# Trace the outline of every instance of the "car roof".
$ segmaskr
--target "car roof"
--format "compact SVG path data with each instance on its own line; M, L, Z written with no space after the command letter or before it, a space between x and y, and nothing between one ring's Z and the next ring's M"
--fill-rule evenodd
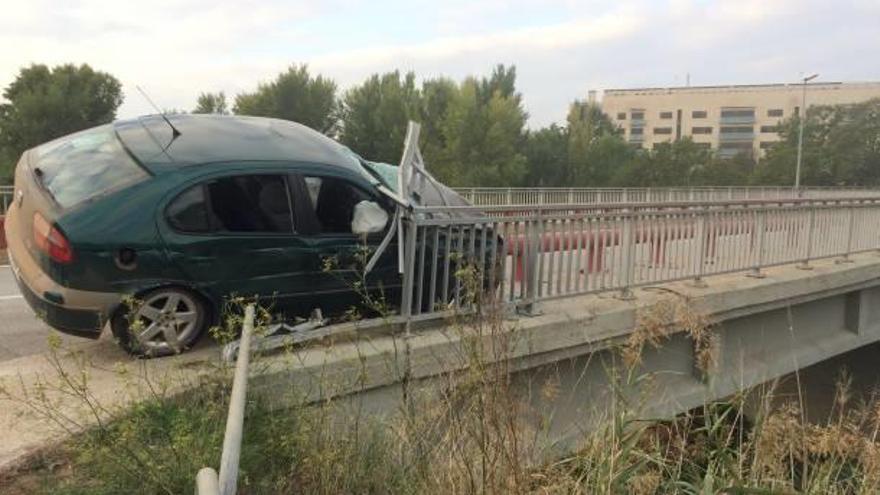
M341 167L362 175L357 158L350 150L326 136L303 125L290 121L261 117L192 114L176 114L165 116L180 133L175 137L172 129L161 115L153 115L114 122L114 128L122 144L143 165L154 172L176 166L184 166L220 162L267 161L301 162Z

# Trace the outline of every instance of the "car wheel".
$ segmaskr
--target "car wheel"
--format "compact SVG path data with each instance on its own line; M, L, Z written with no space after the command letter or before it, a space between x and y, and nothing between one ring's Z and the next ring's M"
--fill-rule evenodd
M112 330L120 345L129 352L138 356L155 357L181 353L190 348L202 334L209 320L207 306L199 296L189 291L177 288L161 288L146 293L137 298L137 304L122 307L115 314L111 323Z

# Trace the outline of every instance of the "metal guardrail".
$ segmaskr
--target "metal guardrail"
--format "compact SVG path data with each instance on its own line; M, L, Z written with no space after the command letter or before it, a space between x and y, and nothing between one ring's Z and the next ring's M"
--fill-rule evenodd
M11 186L0 186L0 206L2 206L2 210L0 210L0 214L5 215L8 210L9 205L12 203L14 195L14 187L10 185Z
M722 201L760 199L785 199L801 197L814 198L830 198L880 195L880 189L864 187L803 187L799 190L792 187L772 186L742 187L725 187L630 188L457 188L456 192L476 206L491 205L591 204L641 202L700 201Z
M476 207L415 207L407 218L402 315L428 319L443 311L469 309L468 290L492 288L499 301L530 311L539 300L614 290L628 298L632 288L686 279L701 283L704 276L741 271L760 277L763 268L792 262L806 268L812 259L836 257L846 261L851 253L880 249L880 196L859 198L758 200L699 203L635 203L611 205L547 205ZM463 282L458 275L470 267L477 281Z
M249 364L251 339L254 329L255 308L253 304L246 306L240 345L235 370L221 458L219 476L213 468L207 467L203 468L197 473L195 495L232 495L236 494L239 467Z

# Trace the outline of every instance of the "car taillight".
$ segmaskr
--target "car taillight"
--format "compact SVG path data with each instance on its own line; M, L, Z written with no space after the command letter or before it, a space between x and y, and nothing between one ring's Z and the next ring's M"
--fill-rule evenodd
M33 220L33 233L36 246L54 260L60 263L70 263L73 259L73 253L69 241L39 213L35 213Z

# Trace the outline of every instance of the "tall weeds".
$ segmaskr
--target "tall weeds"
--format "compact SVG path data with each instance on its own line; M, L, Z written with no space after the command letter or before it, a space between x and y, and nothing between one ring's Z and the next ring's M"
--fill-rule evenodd
M539 439L546 424L515 380L512 352L517 343L494 298L482 294L479 271L463 263L457 274L474 313L454 317L449 323L455 335L460 370L424 383L412 382L397 415L373 415L345 400L302 401L278 410L275 396L255 393L247 404L239 493L467 493L582 493L586 494L723 493L819 493L864 494L880 492L880 402L854 405L848 379L839 380L832 417L820 424L806 423L798 402L771 409L774 387L761 392L757 400L747 391L721 402L710 403L671 419L650 419L631 396L654 383L640 372L644 350L663 345L672 333L685 332L693 343L698 369L710 376L716 363L714 325L685 299L675 297L640 313L636 332L615 351L615 367L608 367L612 406L604 420L582 435L575 451L548 461ZM228 399L229 372L221 366L189 383L184 395L175 384L147 379L146 395L124 403L124 409L105 405L89 391L89 362L67 358L56 344L49 355L57 376L26 387L5 383L0 398L20 403L74 437L59 449L39 456L31 468L0 481L4 493L114 494L119 493L189 493L198 468L218 462ZM548 403L566 391L550 380L532 392ZM234 310L213 333L226 337L240 322ZM746 416L747 401L760 404L755 412ZM144 384L130 377L132 389L144 390Z

